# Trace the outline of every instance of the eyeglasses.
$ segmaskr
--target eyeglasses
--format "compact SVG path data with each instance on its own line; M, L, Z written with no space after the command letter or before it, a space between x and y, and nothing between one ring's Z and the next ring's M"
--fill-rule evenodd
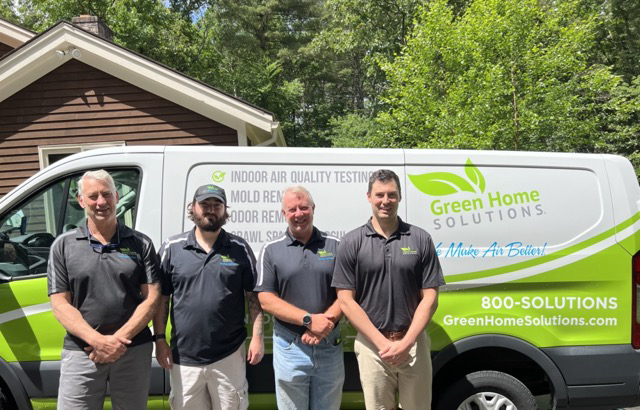
M90 242L90 245L93 251L100 254L105 253L110 253L116 251L118 247L118 243L114 244L110 243L104 244L92 242Z
M93 251L100 254L111 253L117 251L120 241L120 236L119 227L116 228L116 243L111 243L103 244L98 241L94 239L89 230L88 222L87 220L86 231L88 235L89 243Z

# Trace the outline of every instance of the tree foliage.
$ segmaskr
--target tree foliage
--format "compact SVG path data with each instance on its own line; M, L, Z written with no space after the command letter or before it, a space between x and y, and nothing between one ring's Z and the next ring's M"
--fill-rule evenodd
M0 0L0 16L40 33L58 21L89 12L104 19L114 32L115 42L256 105L272 111L282 127L289 146L382 146L606 152L624 154L640 167L640 12L638 0L429 0L141 0Z
M434 0L422 10L416 28L401 55L384 67L391 82L387 100L391 108L378 117L383 130L374 138L373 145L490 149L575 151L590 152L611 151L610 134L617 127L634 134L624 123L635 114L629 102L634 98L631 87L623 87L623 80L606 66L590 64L598 20L595 13L584 10L577 1L543 4L535 0L475 0L462 16L456 16L444 0ZM619 116L617 124L611 121L615 115ZM627 113L618 112L624 106Z

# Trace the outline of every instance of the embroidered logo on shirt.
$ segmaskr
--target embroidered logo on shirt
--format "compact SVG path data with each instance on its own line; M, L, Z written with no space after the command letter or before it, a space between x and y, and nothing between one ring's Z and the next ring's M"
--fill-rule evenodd
M403 255L417 255L417 250L412 250L411 247L401 247L401 249L403 253Z
M118 256L120 258L129 258L133 260L136 260L138 256L136 252L128 248L120 247L122 248L118 248L119 253Z
M220 264L224 266L238 266L239 264L235 262L236 261L232 258L228 256L224 255L220 255L221 261L221 263Z
M318 249L319 260L332 260L335 258L334 253L326 251L327 250L321 249L319 251Z

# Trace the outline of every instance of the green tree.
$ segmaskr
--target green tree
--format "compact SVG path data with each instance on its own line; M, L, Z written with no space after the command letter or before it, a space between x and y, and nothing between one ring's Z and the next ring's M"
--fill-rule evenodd
M383 130L374 140L375 145L497 149L570 150L576 147L593 147L590 141L598 122L583 105L593 94L600 95L614 82L607 80L613 77L606 68L591 69L588 64L596 23L594 13L585 13L572 1L544 5L535 0L475 0L462 16L456 18L445 0L435 0L423 9L414 32L401 56L385 67L392 84L387 99L392 108L378 117Z
M370 124L379 111L387 109L381 98L389 85L386 76L380 65L380 61L392 61L405 44L406 37L411 31L415 14L418 9L419 0L376 1L360 0L326 0L323 9L323 30L316 36L308 49L308 59L323 62L317 77L310 81L318 86L315 100L319 107L323 109L318 126L325 130L325 134L336 144L338 140L344 140L344 132L354 125L354 121Z
M189 73L197 61L202 45L202 33L198 28L182 18L180 14L174 13L164 5L162 0L26 0L21 2L17 12L23 25L37 32L41 32L61 20L71 21L74 17L84 14L95 15L102 19L114 33L114 42L178 70Z
M640 75L640 61L638 57L640 53L640 3L636 0L585 0L585 6L595 11L599 24L597 28L595 40L595 51L592 57L594 63L599 63L611 66L614 72L623 76L624 80L629 83L636 77Z
M217 70L210 70L201 75L201 79L247 101L272 111L281 124L289 145L327 145L322 141L305 134L311 125L302 118L305 111L307 64L302 55L302 49L308 44L319 29L317 2L313 0L220 0L208 8L198 24L211 27L207 57L211 67L217 65Z
M17 24L22 23L16 13L16 9L14 5L12 0L0 0L0 17Z

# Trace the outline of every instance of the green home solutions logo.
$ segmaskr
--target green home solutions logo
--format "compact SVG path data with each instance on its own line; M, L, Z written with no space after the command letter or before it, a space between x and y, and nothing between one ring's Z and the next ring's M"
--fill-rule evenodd
M402 250L403 255L417 255L417 250L412 250L410 246L408 247L403 247L399 248Z
M335 257L334 253L323 249L319 249L317 252L318 256L319 256L319 260L331 260L335 259Z
M420 192L432 197L454 197L443 199L437 198L432 200L429 206L431 214L436 217L433 221L435 229L460 227L535 217L544 215L540 193L536 189L519 191L487 190L487 182L481 171L468 158L464 168L464 177L456 173L440 171L416 175L408 175L410 181ZM504 172L513 172L505 168Z

